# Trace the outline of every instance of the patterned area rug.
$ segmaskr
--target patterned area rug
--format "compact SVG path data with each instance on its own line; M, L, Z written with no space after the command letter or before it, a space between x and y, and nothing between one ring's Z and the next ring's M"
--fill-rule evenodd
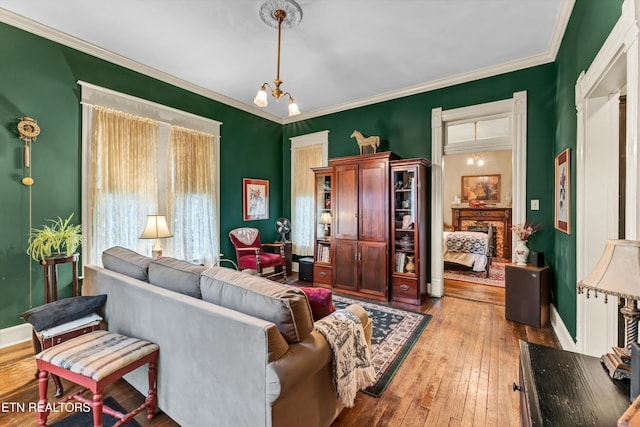
M504 273L505 269L505 263L496 261L494 260L491 265L488 279L485 272L478 272L462 270L449 270L445 269L443 275L445 279L451 279L460 281L476 283L493 286L504 287L505 279Z
M334 305L339 309L355 303L366 309L372 321L372 362L376 372L375 384L361 391L378 398L384 391L409 352L431 319L431 315L401 309L380 304L335 294L333 296Z
M87 412L78 412L52 425L52 427L72 427L93 426L93 414L91 410ZM122 413L128 413L121 405L117 403L113 397L109 396L104 399L104 403L116 410ZM114 417L103 413L102 418L102 423L103 427L111 427L119 421L119 420ZM140 424L134 419L125 424L122 424L123 427L140 427ZM74 404L78 402L72 401L71 404ZM146 410L142 412L146 415Z

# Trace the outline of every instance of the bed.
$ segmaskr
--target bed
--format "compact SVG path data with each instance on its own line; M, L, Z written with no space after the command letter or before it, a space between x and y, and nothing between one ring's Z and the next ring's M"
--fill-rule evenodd
M447 263L469 268L477 272L485 272L488 278L492 257L494 255L495 247L494 236L495 238L494 226L486 224L483 225L471 226L465 231L444 231L443 240L443 246L444 250L443 257L446 269Z

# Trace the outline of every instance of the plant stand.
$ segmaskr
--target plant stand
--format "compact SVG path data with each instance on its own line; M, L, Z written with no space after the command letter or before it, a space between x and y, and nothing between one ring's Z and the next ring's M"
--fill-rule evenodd
M53 257L48 258L40 262L44 269L44 285L45 303L49 303L58 300L58 280L57 267L59 264L72 263L73 275L73 296L78 296L78 277L77 266L79 255L80 254L76 253L68 257L65 256Z

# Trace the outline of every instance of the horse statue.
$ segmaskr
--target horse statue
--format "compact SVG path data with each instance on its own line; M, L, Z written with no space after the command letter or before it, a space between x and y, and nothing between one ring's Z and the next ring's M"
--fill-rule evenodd
M371 146L375 154L380 144L380 140L379 136L372 136L365 138L359 131L355 130L350 137L353 138L355 137L360 151L360 155L364 154L363 153L363 147L367 146Z

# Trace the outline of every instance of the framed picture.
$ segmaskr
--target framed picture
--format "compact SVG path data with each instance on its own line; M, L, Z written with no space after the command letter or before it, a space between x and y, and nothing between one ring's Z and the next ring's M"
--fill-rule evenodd
M555 228L570 235L570 149L566 149L555 158L555 213L554 217Z
M486 175L464 176L461 177L461 186L462 202L468 202L472 200L476 200L496 203L500 201L500 174L493 175Z
M243 221L268 219L269 215L269 180L243 178Z

